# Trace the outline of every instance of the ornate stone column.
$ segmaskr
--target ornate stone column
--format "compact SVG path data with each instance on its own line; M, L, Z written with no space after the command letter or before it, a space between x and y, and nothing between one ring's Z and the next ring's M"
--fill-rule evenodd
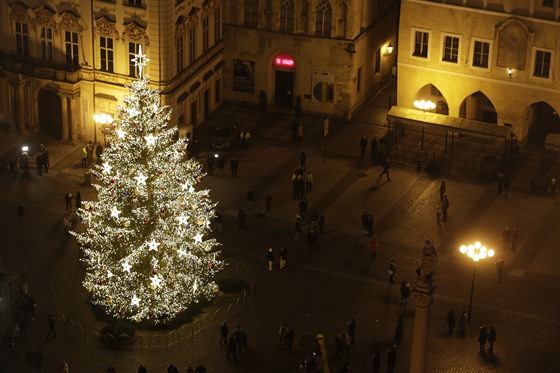
M430 310L433 300L430 285L418 279L415 289L412 292L416 301L415 317L414 322L411 354L410 369L410 373L424 373L425 371L427 340L428 324L429 320Z
M70 128L70 141L72 145L77 145L77 131L78 133L77 126L79 113L78 110L80 94L73 94L70 100L70 120L69 124Z
M18 102L17 107L18 113L17 113L19 125L19 129L21 134L28 134L27 121L27 113L26 115L27 110L26 95L27 82L23 78L20 73L20 78L18 84Z

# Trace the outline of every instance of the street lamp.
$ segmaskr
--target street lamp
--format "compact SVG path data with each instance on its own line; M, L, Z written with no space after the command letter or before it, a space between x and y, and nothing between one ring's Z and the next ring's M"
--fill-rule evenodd
M428 101L424 100L415 100L413 103L414 106L419 109L425 112L427 110L431 110L435 109L436 106L437 105L429 100Z
M113 119L110 115L103 113L99 114L95 114L93 117L96 124L101 125L102 131L104 135L104 145L106 148L106 137L105 137L107 130L107 126L111 125L113 121Z
M460 246L459 250L462 254L467 256L472 259L474 263L473 270L473 275L472 279L470 299L469 304L468 318L470 321L471 317L472 305L475 280L476 268L476 263L489 257L493 257L495 253L493 249L488 249L479 242L475 242L474 244L464 245Z

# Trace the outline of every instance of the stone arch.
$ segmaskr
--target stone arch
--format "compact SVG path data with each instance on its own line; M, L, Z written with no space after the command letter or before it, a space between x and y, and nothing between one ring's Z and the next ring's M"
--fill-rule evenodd
M459 108L459 117L472 120L495 124L498 124L497 112L492 102L485 94L480 91L477 91L465 97Z
M439 114L443 114L448 115L449 111L447 100L441 92L434 84L428 83L419 89L414 99L415 100L421 100L430 101L436 104L435 112Z
M40 129L58 140L62 139L62 114L61 99L56 91L48 87L45 87L39 91L38 97L38 101L39 113L38 111L39 125Z
M527 116L529 123L528 141L538 145L542 145L547 135L551 133L554 134L560 134L560 118L559 111L546 102L540 101L530 105L528 109Z

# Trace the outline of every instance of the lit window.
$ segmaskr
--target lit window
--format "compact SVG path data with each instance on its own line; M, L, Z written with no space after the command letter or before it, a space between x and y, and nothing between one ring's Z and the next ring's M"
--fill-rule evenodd
M478 67L484 68L488 68L489 60L489 55L490 45L488 42L478 41L478 40L474 42L473 57L473 66Z
M546 51L537 50L535 56L535 62L533 76L540 77L549 78L550 70L551 57L551 53Z
M315 33L321 35L330 36L332 29L332 9L328 1L323 1L315 8L316 18L316 28Z
M454 36L444 36L444 44L442 60L447 62L458 63L459 43L459 38Z
M413 56L427 58L428 54L428 50L429 34L428 32L419 31L415 31L415 35L414 46Z

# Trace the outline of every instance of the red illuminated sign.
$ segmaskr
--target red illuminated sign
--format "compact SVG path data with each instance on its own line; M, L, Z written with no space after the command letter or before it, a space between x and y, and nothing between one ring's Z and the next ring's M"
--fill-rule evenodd
M281 54L276 56L273 60L273 64L276 66L291 68L295 68L295 63L293 59L289 56L284 54Z

